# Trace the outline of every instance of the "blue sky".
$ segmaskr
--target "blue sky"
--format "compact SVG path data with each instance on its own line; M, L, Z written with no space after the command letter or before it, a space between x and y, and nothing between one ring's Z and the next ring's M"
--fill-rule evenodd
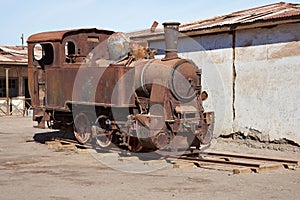
M21 45L21 41L20 37L23 32L26 40L32 34L47 31L60 30L83 27L98 27L118 31L130 32L142 29L149 28L154 20L158 21L160 26L165 21L178 21L183 23L194 20L212 17L218 15L227 14L236 11L265 5L279 2L279 0L201 0L130 0L126 1L116 0L49 0L45 1L39 0L0 0L0 9L1 17L0 24L1 30L0 41L0 45ZM300 3L300 0L291 0L290 3Z

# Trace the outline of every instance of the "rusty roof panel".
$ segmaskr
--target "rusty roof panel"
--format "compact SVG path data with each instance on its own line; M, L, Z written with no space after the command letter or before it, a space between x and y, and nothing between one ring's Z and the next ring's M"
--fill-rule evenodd
M296 17L300 20L300 4L294 4L282 2L277 3L241 11L234 12L230 14L226 15L218 16L206 19L198 20L182 24L180 27L181 32L191 31L205 29L210 29L216 27L229 26L243 24L273 20L288 18Z
M88 33L92 32L101 33L111 34L115 32L112 31L103 29L93 28L85 28L81 29L65 30L60 31L46 32L44 32L32 35L28 38L27 42L30 43L48 41L62 41L64 37L71 34L80 33L85 32L83 33Z
M25 46L0 46L0 64L3 63L9 64L7 63L16 64L23 64L27 65L28 59L27 47Z
M207 30L216 28L229 27L232 31L237 25L241 25L254 24L260 22L264 22L280 20L293 19L300 19L300 4L294 4L282 2L272 4L240 11L234 12L230 14L225 15L217 16L210 18L197 20L180 24L179 31L183 33L201 30ZM155 32L152 32L148 29L129 33L127 34L132 38L146 38L158 36L163 35L163 29L156 29Z

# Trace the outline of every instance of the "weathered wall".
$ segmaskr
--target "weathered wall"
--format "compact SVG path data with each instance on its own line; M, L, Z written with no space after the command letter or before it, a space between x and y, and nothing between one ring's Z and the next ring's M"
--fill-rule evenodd
M27 66L25 67L14 67L9 70L9 77L17 78L22 75L22 77L27 77L28 75L27 70ZM2 65L0 68L0 76L1 78L5 78L6 74L5 66L3 67Z
M179 43L179 52L181 57L191 59L203 69L203 89L208 91L210 97L205 103L205 109L208 111L214 110L216 115L216 126L215 135L224 134L230 134L233 132L242 132L245 134L254 133L260 140L272 140L282 138L290 139L300 144L300 49L300 23L281 25L265 28L260 28L236 31L235 34L235 50L233 47L234 34L220 33L213 35L204 35L191 38L180 38ZM150 41L149 46L155 48L164 49L164 41ZM235 70L236 76L233 75Z
M236 33L236 63L235 67L236 71L235 92L235 110L234 131L240 131L248 134L254 131L258 133L262 140L272 140L282 138L293 140L300 144L300 78L300 23L296 24L282 25L276 27L268 28L255 29L240 31Z

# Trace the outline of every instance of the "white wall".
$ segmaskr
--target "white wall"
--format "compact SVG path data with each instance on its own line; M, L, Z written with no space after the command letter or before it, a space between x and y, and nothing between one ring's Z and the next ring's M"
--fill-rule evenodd
M262 140L272 140L282 138L286 138L294 141L300 144L300 54L300 24L291 24L289 25L283 25L267 29L267 28L260 29L239 31L236 35L236 73L237 71L235 94L235 106L236 116L233 127L235 131L241 131L248 135L250 130L255 130L261 133Z

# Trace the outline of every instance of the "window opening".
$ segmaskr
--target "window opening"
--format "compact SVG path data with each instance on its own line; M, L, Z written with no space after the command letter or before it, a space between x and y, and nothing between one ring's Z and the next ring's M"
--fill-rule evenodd
M72 62L70 63L74 63L76 62L75 57L76 59L76 54L75 50L76 52L75 44L73 42L69 41L67 43L66 41L65 50L66 62L68 63Z
M17 79L9 79L9 98L18 96L18 83ZM0 79L0 97L6 97L6 80L4 79Z
M48 43L43 43L45 44L35 44L33 50L34 60L38 62L41 67L44 68L45 65L49 65L53 63L54 57L54 50L52 44Z

